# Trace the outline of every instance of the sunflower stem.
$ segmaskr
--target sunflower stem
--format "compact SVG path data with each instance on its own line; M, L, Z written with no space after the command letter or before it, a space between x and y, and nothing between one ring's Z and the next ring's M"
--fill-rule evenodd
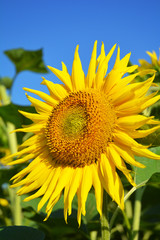
M132 239L134 240L138 240L139 234L140 221L141 211L141 202L144 190L145 190L145 186L144 188L139 189L136 191L135 198L134 212L133 221L132 235Z
M108 199L107 193L104 189L103 198L103 206L102 210L101 225L101 234L102 238L100 239L105 240L110 240L110 231L108 217L108 213L107 208L108 202L107 198Z
M13 217L13 224L16 225L21 225L22 220L21 217L21 212L20 197L16 195L16 190L14 189L10 189L9 192L9 194L11 198L11 209ZM17 150L17 141L16 134L14 133L11 134L9 133L15 129L14 123L13 125L11 122L6 122L7 129L6 127L7 132L8 142L10 150L12 154L16 152ZM5 105L9 104L11 103L10 96L8 96L5 86L1 85L0 86L0 96L2 100L2 104Z
M125 195L124 199L124 203L127 199L129 199L130 196L138 189L144 186L145 186L145 185L147 181L145 181L139 184L135 187L132 187L129 192ZM114 222L120 210L119 206L118 205L112 216L110 223L110 231L112 229Z

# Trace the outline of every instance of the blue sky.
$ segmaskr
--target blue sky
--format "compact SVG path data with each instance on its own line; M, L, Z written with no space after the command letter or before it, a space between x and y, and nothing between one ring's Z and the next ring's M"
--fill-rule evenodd
M1 32L0 47L0 77L7 76L13 77L14 73L14 66L3 53L6 50L21 47L28 50L35 50L43 48L45 64L61 69L61 60L66 64L70 73L71 70L75 47L79 44L79 52L85 74L87 73L88 66L93 46L94 41L98 39L98 53L100 50L102 40L104 41L106 53L116 43L121 47L121 57L131 51L131 59L132 63L137 64L139 59L144 58L149 61L146 51L150 51L155 50L159 56L160 39L159 22L159 18L160 0L154 0L150 1L142 0L127 1L87 0L36 0L2 0L0 4L0 28ZM25 105L29 104L22 87L26 87L46 91L45 87L39 84L42 82L41 75L26 71L19 74L14 84L12 95L12 101L17 104ZM57 82L57 78L51 73L42 75L48 79Z

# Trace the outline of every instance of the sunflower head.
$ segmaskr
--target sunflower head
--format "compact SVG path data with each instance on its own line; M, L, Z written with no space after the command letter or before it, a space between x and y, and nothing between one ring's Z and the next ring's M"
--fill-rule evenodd
M53 158L53 162L61 165L62 166L69 166L74 168L81 167L94 163L100 158L101 154L105 152L108 145L112 140L112 134L116 118L115 113L108 101L106 96L100 92L92 89L89 89L85 91L72 92L62 101L54 108L48 120L46 131L47 145L49 146L49 150Z
M135 186L130 170L126 167L126 162L131 165L143 168L145 166L135 160L134 155L143 156L160 160L160 156L149 151L146 146L137 143L136 138L142 138L146 136L160 128L159 121L154 120L153 117L147 117L141 114L143 110L153 104L160 99L155 93L146 95L154 79L154 71L150 70L129 74L137 69L138 66L128 66L130 54L120 59L120 49L117 50L117 55L113 69L107 74L109 61L116 47L115 45L106 56L104 45L102 42L101 52L97 59L97 42L95 42L92 53L87 75L84 74L77 47L75 53L71 74L69 74L66 65L62 62L62 71L49 66L50 70L61 80L63 84L56 84L43 78L42 84L47 86L50 94L26 88L23 89L37 95L43 100L38 100L27 95L30 102L34 105L37 112L36 114L19 111L25 116L33 121L31 125L15 131L31 132L35 134L24 142L21 149L16 153L6 157L10 165L21 163L29 161L28 166L12 178L13 182L12 187L22 186L18 193L19 195L34 192L24 200L27 201L42 196L38 206L39 211L47 201L46 211L47 215L46 219L49 217L55 204L60 198L64 189L64 217L67 222L67 215L72 213L72 202L75 195L78 197L78 205L77 218L80 225L81 220L81 214L85 215L85 205L88 194L92 186L94 187L98 213L102 214L103 190L105 189L114 201L123 209L124 207L124 192L122 183L117 171L118 168L133 186ZM143 82L137 83L133 80L140 74L151 74L150 78ZM147 130L139 130L145 123L150 124L155 124L156 126ZM18 158L14 161L9 161L14 157Z
M150 69L148 68L154 69L160 73L160 57L159 55L159 60L155 51L151 52L147 51L146 53L150 56L150 61L151 59L150 63L143 59L140 59L139 62L140 63L139 70Z

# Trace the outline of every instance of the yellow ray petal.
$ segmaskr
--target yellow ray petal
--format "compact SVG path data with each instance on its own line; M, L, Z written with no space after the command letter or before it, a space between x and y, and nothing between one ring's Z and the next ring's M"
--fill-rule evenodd
M71 183L70 188L68 194L68 213L70 216L71 212L71 207L72 201L76 193L78 188L79 188L82 178L82 174L83 170L82 168L77 168L75 171L75 173L72 179L72 185Z
M117 67L115 68L120 68L122 72L124 68L125 69L127 67L131 54L132 53L127 53L129 54L125 55L125 57L124 57L120 60L118 65L113 67L113 68Z
M43 132L43 129L46 124L46 122L42 122L38 123L34 123L29 125L25 125L28 127L19 128L21 129L15 129L13 132L12 130L12 134L14 132L29 132L36 133Z
M136 138L141 138L145 137L159 129L160 129L160 126L155 126L157 127L154 127L150 129L144 130L130 131L128 133L131 137Z
M144 82L130 84L126 86L122 87L122 91L118 91L118 88L114 94L112 93L114 88L113 88L109 94L112 94L109 97L109 98L113 104L117 106L129 101L143 97L144 97L151 86L154 79L154 76L153 76ZM120 82L122 82L121 80Z
M46 202L51 196L54 190L57 183L62 170L61 167L59 167L55 169L55 173L54 176L53 176L51 181L49 185L47 190L44 195L40 201L38 205L37 210L40 211L40 210L44 205Z
M10 155L1 159L3 161L11 160L11 159L15 157L19 157L23 155L24 154L26 154L34 151L35 147L36 146L31 145L33 146L31 146L20 151Z
M114 163L117 168L121 171L123 172L123 173L131 184L134 186L136 186L135 182L133 180L131 175L130 174L130 170L128 170L125 164L121 158L119 154L115 149L113 144L110 144L109 148L108 146L108 150L110 157L110 158Z
M20 188L22 189L18 190L17 194L20 195L21 195L34 191L42 186L43 184L46 180L48 176L46 174L42 175L43 172L39 172L37 175L37 178L38 179L34 180L34 182L27 184Z
M85 166L84 169L82 178L82 182L80 186L81 196L81 202L82 214L84 215L86 214L85 205L87 198L89 190L90 191L92 184L92 172L90 168L90 166Z
M36 111L40 113L43 112L51 112L53 108L53 107L44 102L43 102L32 97L27 95L26 93L26 95L28 99L33 105L35 107Z
M50 174L49 174L47 179L43 184L39 190L35 193L24 199L25 203L26 202L39 197L43 195L44 195L47 190L54 175L54 170L51 170Z
M116 69L120 61L120 47L118 46L116 59L115 62L114 67L112 68Z
M118 175L116 171L115 173L115 185L114 183L115 191L115 200L121 209L124 210L124 191L122 183L119 176Z
M147 148L147 146L144 146L138 143L133 139L126 133L121 131L115 131L114 135L113 133L114 137L114 141L120 143L120 144L122 143L127 146L131 147L133 146L139 148L137 147L143 148Z
M101 184L100 178L98 174L98 166L96 164L92 164L92 180L95 191L96 203L97 209L101 217L102 213L102 209L103 197L103 191L102 182Z
M101 52L98 58L97 59L96 67L99 65L100 66L105 58L105 54L104 43L102 42L101 48Z
M52 97L53 98L58 102L61 100L62 100L68 95L69 91L68 89L66 90L65 86L61 84L56 84L52 82L47 80L43 77L42 78L43 80L41 84L42 84L46 85L50 93L50 94Z
M16 180L18 178L19 180L19 177L23 178L23 177L33 170L41 160L41 159L39 156L35 158L29 165L19 172L13 176L10 180Z
M142 115L130 115L132 116L128 116L122 117L118 119L117 120L118 127L119 126L123 128L132 129L136 129L147 123L152 117L148 118Z
M23 88L25 91L36 94L37 95L46 102L46 103L51 105L52 106L58 105L56 104L59 102L47 94L43 92L40 91L27 88Z
M107 94L112 95L117 92L117 88L119 90L122 83L123 86L123 80L121 79L125 73L135 70L137 67L137 66L131 69L130 70L127 66L130 57L130 53L126 55L123 59L119 60L119 49L118 47L117 58L115 64L113 68L107 76L106 76L103 88L103 91ZM133 81L132 77L127 79L124 78L124 87L127 83L127 81Z
M115 199L115 194L114 179L115 169L113 169L113 164L111 163L110 165L110 162L106 155L102 153L99 166L100 167L99 170L99 175L104 188L106 190L113 200Z
M159 99L160 101L160 95L159 95L155 97L151 97L155 94L152 95L151 93L150 98L150 99L146 101L146 102L141 105L141 109L143 110L157 102Z
M108 68L108 63L110 59L113 54L114 51L116 47L116 44L115 44L110 51L107 56L106 56L101 64L99 64L95 80L96 86L96 88L101 88L102 84Z
M75 52L74 59L72 67L72 75L71 77L73 86L73 90L75 91L84 90L85 88L85 80L84 71L83 73L81 62L79 57L78 50L79 46L77 45Z
M88 70L88 73L86 79L86 87L91 88L93 86L94 78L95 80L96 65L97 48L97 41L95 41L92 54Z
M71 176L71 179L74 172L74 169L69 167L65 167L61 172L61 176L58 180L56 185L51 194L48 202L46 210L47 209L48 209L47 211L52 207L52 203L57 197L58 196L60 195L62 191L65 187L65 186L69 185L68 184Z
M51 213L54 206L59 200L61 196L61 194L60 194L52 201L52 205L51 203L50 208L46 208L47 215L45 219L43 220L46 221L48 219Z
M41 151L42 153L45 149L39 146L40 147L36 147L36 145L34 145L31 149L29 146L30 151L32 148L32 152L33 153L29 154L30 152L27 148L28 152L26 150L25 152L24 156L20 158L20 156L24 155L22 153L22 152L23 151L17 152L21 154L18 156L18 159L8 163L8 165L11 165L9 166L19 164L26 162L26 161L34 159L41 154ZM27 149L23 149L25 150Z
M82 211L81 198L81 190L82 189L78 188L77 193L78 201L78 205L77 218L78 224L80 228L81 222L81 215Z
M149 89L152 85L152 83L155 77L155 74L153 74L153 76L148 79L144 82L140 83L137 83L137 87L139 84L139 88L136 88L135 94L135 98L137 98L144 97L148 91Z
M19 148L21 148L33 145L36 143L40 143L44 141L45 141L45 137L43 136L38 135L34 135L32 136L25 141L25 142L21 144Z
M71 92L73 88L72 87L71 78L67 71L62 70L62 71L59 70L50 66L47 67L63 82Z
M19 110L20 113L27 118L32 120L33 122L37 123L41 121L47 121L48 117L48 115L46 114L38 114L26 112Z
M133 147L131 148L135 155L149 158L157 160L160 160L160 155L158 155L152 152L147 149L145 149L139 148Z
M39 167L34 168L27 176L26 178L18 182L11 185L11 187L15 187L20 186L26 184L26 185L30 184L38 179L43 172L44 174L44 168L46 167L44 163L42 163L37 166ZM15 183L15 180L14 181Z
M120 145L114 144L114 147L115 149L124 160L128 163L132 165L136 166L140 168L145 168L145 166L144 165L140 163L135 160L133 155L130 149L129 148L122 145Z

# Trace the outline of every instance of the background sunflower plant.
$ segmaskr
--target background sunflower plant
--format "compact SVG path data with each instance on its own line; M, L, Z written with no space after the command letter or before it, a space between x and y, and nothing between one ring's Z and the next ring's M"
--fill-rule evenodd
M30 238L47 240L54 239L139 239L158 239L159 233L160 203L159 205L160 161L159 132L160 127L158 106L160 97L158 91L160 78L157 69L159 61L154 52L150 53L152 64L140 60L141 66L133 65L129 62L130 54L120 58L120 48L118 47L113 68L108 72L109 61L115 51L116 45L106 55L103 42L100 54L97 54L97 42L95 42L88 69L88 74L84 74L77 46L75 52L71 75L68 71L66 65L62 62L62 71L49 66L48 68L61 80L62 84L56 84L43 77L42 84L48 88L49 94L36 90L24 88L25 91L36 95L42 99L26 95L32 105L24 107L11 104L11 90L18 74L25 70L42 73L48 73L42 59L42 50L34 51L27 51L23 49L15 49L4 52L15 65L16 71L14 78L5 77L0 79L0 144L1 163L0 176L1 185L0 198L5 199L7 204L0 204L0 218L1 224L0 239L13 238L18 233L18 239L22 239L27 233Z

